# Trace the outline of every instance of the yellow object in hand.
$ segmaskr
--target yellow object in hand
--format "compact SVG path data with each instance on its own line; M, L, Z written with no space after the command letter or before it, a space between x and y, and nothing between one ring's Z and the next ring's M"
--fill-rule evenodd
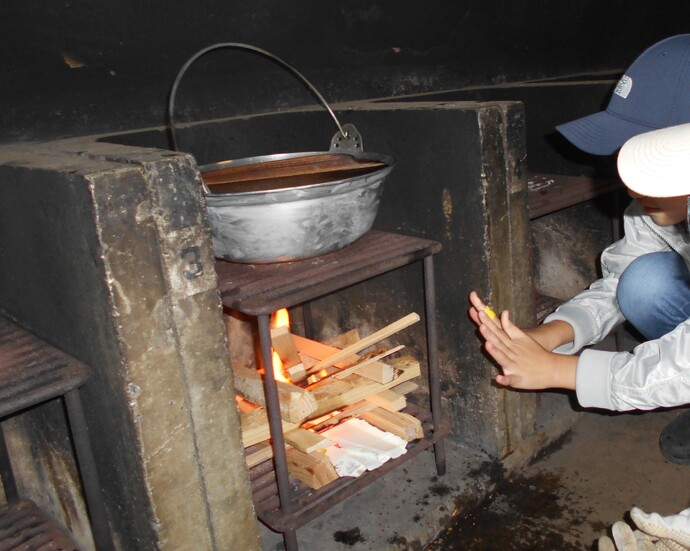
M495 312L488 306L486 306L484 310L484 311L488 316L491 320L495 319L497 316Z

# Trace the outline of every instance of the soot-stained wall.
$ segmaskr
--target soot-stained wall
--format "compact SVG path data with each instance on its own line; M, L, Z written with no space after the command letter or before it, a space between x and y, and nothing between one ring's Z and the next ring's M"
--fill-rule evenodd
M353 0L273 2L263 0L136 2L66 0L44 3L9 0L0 5L0 59L3 85L0 91L0 142L6 143L108 132L163 124L166 98L179 67L198 50L218 42L245 42L267 49L302 70L330 102L403 95L469 86L607 72L618 74L646 47L664 37L686 31L690 4L584 0L574 3L551 1L516 2L508 0L434 0L406 2ZM178 104L180 120L201 120L238 113L250 113L314 101L289 74L259 56L241 52L219 51L204 57L190 71L181 85Z

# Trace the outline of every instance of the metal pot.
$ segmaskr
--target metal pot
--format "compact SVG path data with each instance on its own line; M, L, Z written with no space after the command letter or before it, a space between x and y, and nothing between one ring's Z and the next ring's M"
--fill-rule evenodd
M354 158L380 161L385 167L361 175L310 184L263 190L251 190L228 193L207 193L206 198L215 254L221 258L244 263L262 263L288 261L307 258L327 253L347 246L369 231L377 214L385 177L393 167L393 158L381 155L359 153ZM328 152L273 155L208 165L201 168L202 175L226 168L231 163L236 165L271 162L280 159L307 156L327 156Z
M370 230L377 214L385 178L393 168L394 159L389 156L364 152L360 134L352 124L342 125L321 95L301 73L269 52L246 44L236 43L222 43L205 48L190 58L179 72L171 91L168 109L171 140L175 150L177 145L173 121L174 97L181 77L194 61L209 51L224 47L247 49L265 56L288 69L303 82L325 107L337 125L339 131L332 137L330 151L277 154L222 162L199 167L202 175L215 256L228 260L243 263L268 263L300 260L334 251L351 244ZM269 178L270 167L286 160L290 162L308 160L312 169L302 174L294 174L286 178ZM338 155L349 167L360 163L367 168L331 172L318 165ZM248 179L235 179L231 174L248 170L253 175ZM217 174L224 175L225 180L216 178L213 186L209 182Z

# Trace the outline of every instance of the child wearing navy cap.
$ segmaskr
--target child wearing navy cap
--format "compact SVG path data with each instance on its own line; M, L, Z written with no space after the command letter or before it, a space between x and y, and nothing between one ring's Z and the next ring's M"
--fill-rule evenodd
M602 255L603 278L563 305L538 328L523 330L513 324L507 310L496 317L473 291L470 296L470 316L478 326L487 351L501 367L502 373L495 378L499 384L518 389L560 388L574 390L581 405L621 411L690 405L690 219L690 122L637 135L625 142L618 155L618 172L634 202L625 212L625 238L607 248ZM646 513L634 507L630 516L639 528L637 536L623 521L615 524L613 534L620 551L643 549L671 549L690 550L690 508L669 517ZM665 457L678 464L690 464L690 416L686 411L662 432L660 444ZM600 341L622 320L628 320L648 339L630 352L609 352L582 348ZM599 550L616 551L612 540L602 537ZM659 543L656 547L644 546Z
M690 122L690 34L682 34L662 40L644 51L626 71L619 81L612 95L606 110L557 126L557 130L574 145L585 152L598 155L609 155L615 153L629 138L644 132Z
M688 233L686 195L690 193L690 169L679 161L690 148L688 127L681 123L690 123L690 33L664 39L642 53L620 79L606 110L559 126L557 130L582 150L596 154L611 154L627 142L620 155L619 171L634 200L624 213L625 237L602 252L601 262L603 277L548 316L540 326L522 331L556 365L569 367L541 374L546 380L538 380L536 369L517 375L505 371L496 380L508 386L525 389L556 387L576 389L580 405L615 410L649 409L690 404L690 287L690 237ZM662 432L660 439L661 452L672 462L690 465L690 411L681 415ZM581 349L600 341L626 319L648 340L632 352L615 353ZM665 148L662 156L646 172L636 169L652 159L638 154L635 163L629 162L630 152L662 142ZM659 365L681 374L686 387L646 380L646 374ZM473 292L471 315L476 324L484 325L478 315L483 307L480 298ZM636 378L625 383L626 393L616 385L615 373L633 373ZM542 357L532 357L525 351L516 353L531 361L548 361ZM656 136L652 131L669 127L675 130ZM669 157L672 151L681 151L674 158ZM644 174L645 186L639 185Z

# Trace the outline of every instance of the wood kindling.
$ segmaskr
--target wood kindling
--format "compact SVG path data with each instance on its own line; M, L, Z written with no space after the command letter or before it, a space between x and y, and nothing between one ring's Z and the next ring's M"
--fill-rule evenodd
M317 433L300 427L299 427L284 434L284 438L286 443L295 448L306 453L310 453L319 450L324 449L333 444L333 442Z
M380 341L421 320L417 313L411 313L368 336L361 339L355 343L344 348L319 362L307 370L307 374L315 373L321 370L334 365Z
M390 411L400 411L408 404L405 395L390 389L387 389L377 393L366 397L365 399L376 406L381 407Z
M319 381L306 387L276 381L279 397L282 431L284 436L288 470L290 474L312 489L317 489L337 479L338 475L327 455L323 451L333 443L318 433L350 417L359 417L382 430L392 433L408 441L423 437L421 422L412 416L400 412L407 404L404 393L418 388L411 380L420 375L420 365L413 357L405 356L385 362L379 361L402 349L404 345L373 350L361 357L358 353L420 320L415 312L361 339L355 330L335 340L344 348L339 348L291 334L287 326L271 330L273 350L277 353L289 374L302 380L311 372ZM240 400L242 436L245 448L252 448L245 461L250 468L273 457L273 449L269 442L270 430L265 405L265 390L263 376L259 371L241 366L233 366L237 391L247 400L260 405L253 409ZM393 386L401 392L392 391Z
M317 409L318 405L311 392L301 387L280 381L276 381L279 397L281 418L289 422L299 424L310 416ZM257 370L237 365L232 365L236 391L247 400L265 407L265 395L263 377Z
M418 385L411 380L408 380L382 391L341 409L335 414L327 417L323 416L301 424L303 429L316 432L337 424L350 417L358 417L367 412L380 407L368 399L383 394L388 399L388 407L396 407L401 405L399 400L392 400L388 392L393 392L398 396L403 396L417 389ZM273 457L273 449L269 441L265 441L255 444L251 452L246 455L247 466L251 468ZM247 424L243 418L243 430ZM286 435L292 433L295 429L290 429ZM242 407L241 411L252 411ZM286 449L292 446L286 443ZM261 408L253 408L261 411ZM404 409L404 405L399 408Z
M288 471L307 486L313 489L317 489L339 478L335 468L326 454L316 451L308 453L292 448L286 449Z
M313 419L363 400L368 396L375 394L420 376L420 364L410 356L404 356L393 360L392 365L400 374L397 378L387 384L381 384L355 374L341 380L329 378L315 385L309 391L318 404L316 408L306 419ZM241 423L244 446L248 447L270 438L270 432L267 415L264 408L258 408L246 413L241 413ZM293 423L282 419L283 433L298 427L301 423Z
M362 413L361 418L371 424L382 430L396 435L408 442L423 437L423 428L420 420L409 414L398 411L390 411L380 407L377 407L369 411Z
M301 360L299 354L292 337L289 327L285 326L270 329L272 345L274 350L280 358L283 364L284 369L295 368L301 366Z
M305 338L298 335L293 335L294 342L300 354L313 358L319 361L336 353L341 350L332 346ZM357 374L383 384L391 382L395 376L395 369L388 364L380 361L376 361L357 369ZM336 372L336 368L343 369L358 361L361 357L357 354L353 354L337 362L333 366L326 368L326 372ZM292 378L292 372L288 371Z

